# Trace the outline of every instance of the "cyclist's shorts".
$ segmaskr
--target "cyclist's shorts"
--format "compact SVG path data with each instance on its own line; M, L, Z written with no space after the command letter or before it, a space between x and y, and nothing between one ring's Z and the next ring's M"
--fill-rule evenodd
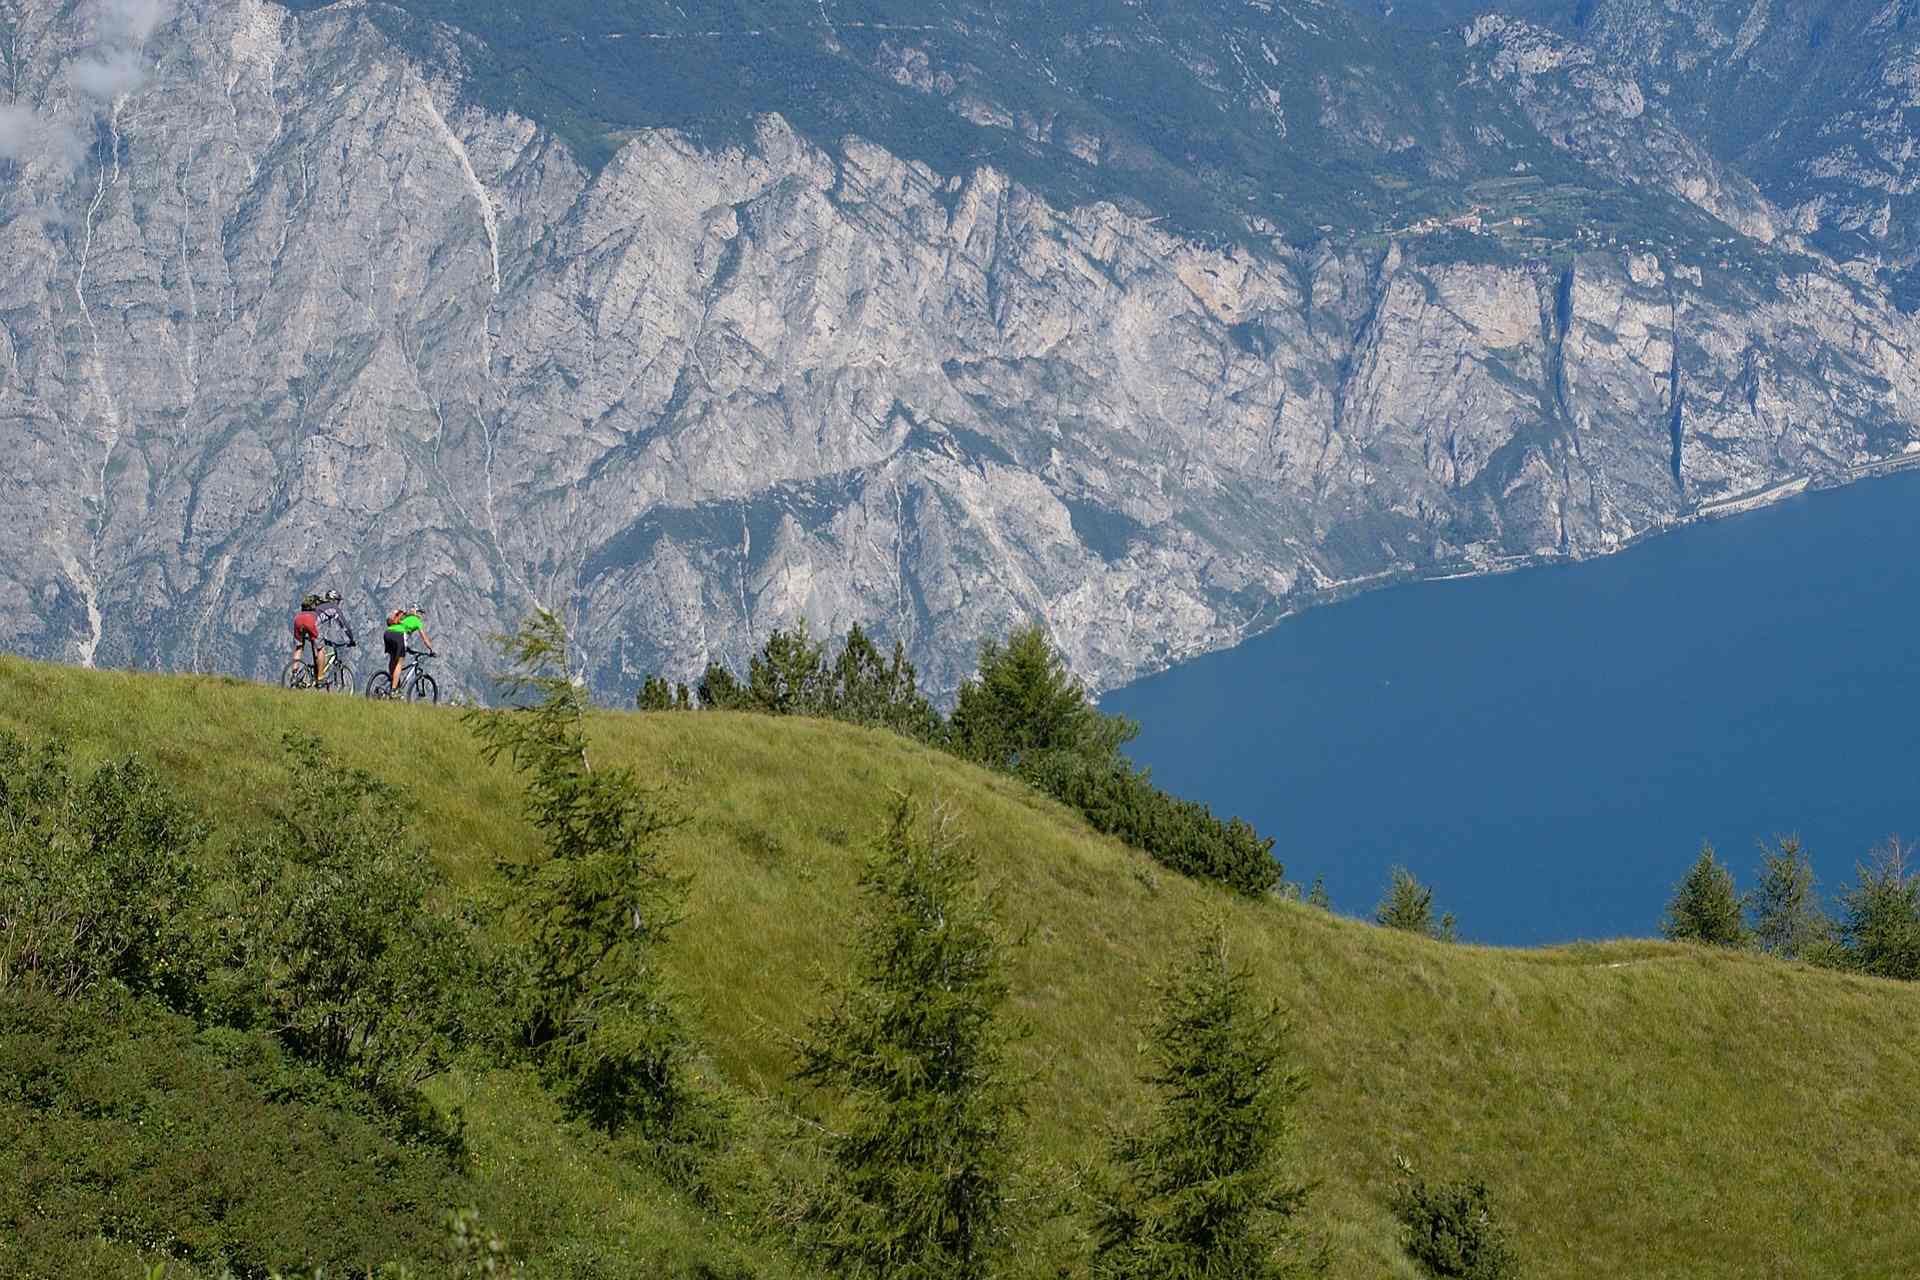
M297 643L311 641L317 644L320 640L315 613L303 611L296 614L293 621L293 632Z
M404 654L406 647L406 634L395 630L388 630L383 633L383 642L386 655L391 659L401 658Z

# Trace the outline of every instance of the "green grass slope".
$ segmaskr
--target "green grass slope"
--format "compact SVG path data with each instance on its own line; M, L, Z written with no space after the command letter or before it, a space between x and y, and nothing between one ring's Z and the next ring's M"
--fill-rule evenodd
M1033 1030L1020 1051L1033 1080L1029 1139L1037 1159L1068 1172L1098 1149L1104 1125L1137 1115L1137 1032L1153 998L1148 981L1209 919L1224 922L1233 955L1293 1012L1297 1052L1314 1082L1301 1114L1304 1171L1322 1181L1310 1211L1335 1244L1337 1276L1410 1275L1382 1200L1394 1152L1409 1154L1430 1178L1480 1172L1502 1201L1530 1277L1895 1275L1920 1248L1920 1219L1909 1202L1920 1155L1920 988L1649 941L1518 951L1440 944L1279 901L1251 903L1167 873L1022 786L881 733L830 723L725 714L606 714L594 722L596 760L624 763L676 790L689 821L674 837L674 863L695 878L689 915L673 943L671 966L700 1003L698 1025L719 1072L741 1089L783 1094L791 1061L782 1043L819 1007L817 971L839 967L860 854L894 789L945 805L976 844L1014 930L1028 935L1015 969L1018 1010ZM280 732L299 727L417 796L438 857L469 885L532 843L512 774L481 765L457 714L266 689L226 679L97 674L0 658L0 729L66 739L82 763L137 752L175 778L196 803L228 820L259 811L282 776ZM436 1086L443 1102L463 1106L483 1173L545 1187L609 1247L651 1233L696 1251L719 1230L554 1121L517 1076L454 1074Z

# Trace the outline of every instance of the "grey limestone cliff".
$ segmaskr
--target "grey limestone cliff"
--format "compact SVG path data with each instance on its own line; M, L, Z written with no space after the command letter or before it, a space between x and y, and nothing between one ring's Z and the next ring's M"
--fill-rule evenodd
M1734 224L1691 250L1615 238L1490 253L1469 233L1202 242L1136 207L1056 204L989 165L941 172L851 136L827 148L766 115L747 144L701 146L670 130L638 130L592 173L540 127L462 96L456 48L437 69L405 56L354 3L298 15L258 0L5 1L4 72L13 98L0 120L0 648L77 662L270 675L284 659L289 602L308 584L338 583L367 622L388 602L421 603L457 677L478 680L486 635L537 602L564 612L601 691L626 697L648 671L687 678L713 659L739 665L771 628L806 618L821 633L859 622L906 643L931 688L952 689L980 637L1037 616L1096 688L1237 639L1327 592L1390 576L1604 552L1722 500L1903 455L1920 430L1920 329L1869 279L1775 238L1777 211L1746 182L1662 132L1688 199ZM1598 156L1626 106L1619 84L1573 83L1563 63L1500 69L1530 118ZM1569 97L1598 93L1614 114L1597 121Z

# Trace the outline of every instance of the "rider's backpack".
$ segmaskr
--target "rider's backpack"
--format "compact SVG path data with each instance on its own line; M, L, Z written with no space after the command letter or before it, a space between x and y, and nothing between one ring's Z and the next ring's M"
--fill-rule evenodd
M318 609L324 602L322 596L310 593L302 597L300 604L300 611L308 612Z

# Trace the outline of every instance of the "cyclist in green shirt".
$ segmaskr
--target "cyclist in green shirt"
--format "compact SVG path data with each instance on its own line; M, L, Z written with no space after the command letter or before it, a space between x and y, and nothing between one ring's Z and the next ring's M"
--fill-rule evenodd
M416 609L397 609L388 615L386 628L383 638L384 648L389 661L389 688L396 693L399 689L400 670L405 658L409 637L417 633L428 654L435 651L425 630L420 612Z

